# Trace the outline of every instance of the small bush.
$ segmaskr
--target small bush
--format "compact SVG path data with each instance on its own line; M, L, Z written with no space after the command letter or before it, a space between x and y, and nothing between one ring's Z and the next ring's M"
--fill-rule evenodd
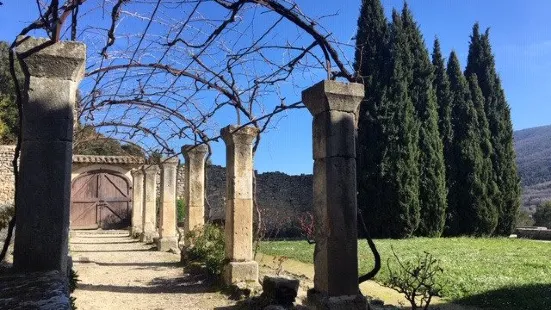
M535 213L533 214L533 218L536 226L541 226L549 228L551 228L551 201L547 201L547 202L541 204L537 206Z
M532 226L534 225L534 221L529 213L523 210L520 210L517 216L516 227L525 227Z
M11 219L15 214L15 209L13 205L7 205L3 206L0 206L0 230L2 230L8 227L9 222Z
M186 251L187 258L189 261L204 264L207 272L210 276L217 278L221 275L224 266L226 262L224 248L225 244L224 239L224 233L222 228L216 225L210 224L206 224L201 228L195 229L186 234L186 240L188 240L191 245Z
M427 252L424 252L424 255L419 255L415 260L401 261L393 250L393 254L398 266L397 270L391 269L390 258L387 263L389 272L388 278L384 281L385 285L405 295L405 298L410 302L412 310L421 308L425 310L429 309L430 302L434 296L440 296L444 286L438 282L438 277L444 272L440 266L440 262Z
M177 202L177 222L180 223L184 221L185 215L185 203L183 199L178 199Z

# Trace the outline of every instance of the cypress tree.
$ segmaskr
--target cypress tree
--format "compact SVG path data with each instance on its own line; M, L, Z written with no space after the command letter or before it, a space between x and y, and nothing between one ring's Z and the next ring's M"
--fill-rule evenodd
M400 15L393 10L393 22L391 27L390 62L389 71L390 77L388 86L385 90L379 112L382 131L381 139L379 143L381 150L381 157L379 183L382 189L381 194L384 207L377 210L377 216L383 220L379 226L379 235L383 237L402 238L411 236L418 226L420 214L419 205L419 174L417 162L418 156L418 127L415 117L415 109L408 92L408 65L413 57L407 45L407 35L404 30Z
M477 112L472 100L467 81L462 73L457 55L452 51L449 60L447 69L452 97L452 110L453 150L454 164L452 168L448 218L447 217L448 234L455 235L470 235L481 236L493 234L496 224L496 214L486 186L490 174L484 162L484 154L481 146L480 127Z
M389 55L388 40L388 25L380 0L362 0L357 31L355 61L354 67L365 86L365 97L360 106L360 110L358 126L357 153L358 206L364 211L364 219L372 234L376 235L379 227L385 222L377 216L383 212L376 212L385 208L381 200L381 189L379 181L381 156L380 141L382 130L379 118L379 112L385 87L388 83L388 77L386 73L386 61Z
M499 197L499 190L495 181L492 160L493 154L493 150L490 138L489 124L484 109L484 98L478 83L478 79L476 74L473 74L468 77L469 89L478 120L479 140L483 158L483 165L481 171L481 177L486 187L487 195L489 203L488 210L489 215L487 219L490 226L493 226L493 232L498 224L498 215L499 211L495 202Z
M492 154L493 178L496 183L498 190L493 200L499 213L498 225L496 229L496 234L503 235L508 235L512 232L520 205L520 184L516 164L516 157L513 144L513 133L509 107L495 67L495 60L492 53L488 29L484 34L480 34L478 22L473 27L469 49L468 63L465 71L466 75L476 74L478 78L478 83L485 101L484 109L489 125Z
M434 79L433 84L436 94L439 118L439 131L441 139L443 143L443 151L445 164L446 176L447 200L448 206L452 201L453 197L449 196L454 194L449 190L452 186L452 167L454 166L453 147L453 135L451 119L452 99L452 95L450 89L450 84L446 69L445 61L442 55L439 40L435 39L433 47L432 62L434 69ZM446 215L447 217L449 213L447 209Z
M407 59L410 66L407 70L409 75L408 84L408 92L415 108L416 118L419 123L419 134L418 139L419 157L417 161L419 172L419 189L420 223L415 234L423 236L438 237L442 234L445 222L446 201L447 191L445 179L445 168L443 154L443 147L438 128L438 113L436 105L436 95L432 85L433 81L433 70L428 51L419 28L408 6L404 4L401 17L411 58Z

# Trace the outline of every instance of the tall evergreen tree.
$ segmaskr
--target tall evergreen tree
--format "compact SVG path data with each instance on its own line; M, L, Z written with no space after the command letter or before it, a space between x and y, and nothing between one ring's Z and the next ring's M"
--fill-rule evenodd
M453 145L453 133L451 120L452 100L452 95L450 89L450 84L446 69L445 61L442 55L439 40L435 38L433 49L432 62L434 69L434 79L433 84L436 94L439 118L439 131L441 139L443 143L443 151L445 164L446 176L447 200L447 204L453 203L452 200L453 193L449 190L452 186L453 179L452 176L452 167L454 166ZM450 209L446 213L446 217L449 213Z
M380 139L382 132L379 116L383 92L388 83L388 78L386 72L386 61L389 55L388 40L388 25L380 0L362 0L358 24L356 39L355 69L363 81L365 88L365 97L360 107L357 147L357 166L358 202L360 208L364 211L364 219L370 229L381 223L381 219L377 218L374 210L384 209L381 199L381 190L379 181L381 156Z
M493 150L490 138L489 124L484 109L484 98L478 83L478 79L476 74L472 74L468 77L469 89L475 110L476 110L479 126L478 125L480 146L482 151L483 161L482 178L485 182L486 189L488 198L491 203L488 207L489 213L493 216L487 220L495 221L494 229L498 224L498 217L499 211L498 206L495 202L499 199L500 195L499 190L495 181L492 160L493 154Z
M419 174L417 161L418 157L418 127L415 118L415 109L408 92L408 64L411 60L412 56L407 44L407 35L404 30L400 15L394 10L391 29L390 60L389 72L390 76L389 84L385 91L379 113L379 118L381 123L382 133L379 143L381 150L381 156L379 182L382 190L381 195L385 207L374 210L379 218L383 220L378 226L378 236L397 238L410 237L418 227L420 215L419 204Z
M520 184L516 164L516 157L513 144L513 133L509 107L495 67L495 60L492 53L488 29L484 34L480 34L478 22L473 27L469 49L468 63L465 71L466 75L477 74L478 82L485 100L484 110L489 123L491 144L493 149L492 161L493 165L493 176L499 191L494 200L499 212L499 219L496 234L503 235L509 235L513 230L520 205Z
M481 147L480 126L476 109L472 100L467 81L463 75L456 53L452 52L449 59L447 71L450 82L450 88L452 95L452 109L453 151L454 163L451 173L451 181L448 219L447 217L448 234L455 235L459 234L480 236L489 235L494 232L497 222L497 212L488 194L487 184L490 180L490 167L484 163L484 155Z
M446 201L447 191L445 179L445 170L442 141L439 134L438 125L438 113L436 103L436 95L432 85L433 81L433 70L428 50L427 50L420 30L408 6L404 4L401 17L405 34L407 38L407 45L412 56L407 60L410 66L407 70L409 74L408 83L408 92L415 108L417 122L419 122L419 135L418 139L419 157L417 161L419 172L419 189L420 221L416 234L423 236L438 237L442 234L445 222Z

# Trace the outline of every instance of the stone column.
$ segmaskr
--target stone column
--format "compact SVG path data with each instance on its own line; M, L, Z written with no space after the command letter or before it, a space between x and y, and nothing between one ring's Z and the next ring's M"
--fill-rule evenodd
M132 212L132 224L131 233L132 237L139 237L143 231L143 217L144 187L144 175L143 171L140 167L139 169L135 169L131 172L133 179L133 198L132 203L133 207Z
M258 279L258 265L253 259L253 167L252 144L258 133L258 129L251 127L245 127L237 130L238 126L227 126L220 131L226 146L227 185L225 216L225 255L229 262L224 269L224 280L227 285L245 283L257 284Z
M26 37L19 37L16 51L22 62L25 79L22 116L22 138L16 214L16 225L14 257L14 268L24 271L60 270L64 275L67 271L72 158L73 120L73 112L78 86L83 76L86 53L86 45L76 42L59 42L48 46L49 40Z
M148 165L143 168L144 174L144 179L143 212L143 230L139 240L146 243L154 242L154 238L157 238L156 222L157 216L157 208L156 204L157 196L156 186L157 175L159 171L159 167L156 165Z
M302 100L313 116L313 153L314 163L313 198L315 229L315 247L314 262L315 266L314 289L309 293L309 298L319 309L366 309L366 301L358 292L357 221L357 208L355 135L357 124L357 112L364 95L364 86L360 84L345 84L334 81L323 81L302 92Z
M186 145L181 148L186 162L185 167L185 174L186 182L184 198L186 202L186 215L184 225L184 233L186 234L193 229L203 227L205 220L204 221L205 188L205 162L208 149L207 145L201 144L203 145ZM190 246L186 242L185 246Z
M176 206L176 196L177 172L179 161L178 157L172 157L162 161L161 165L160 196L160 207L159 238L157 241L157 249L160 251L167 251L171 249L178 249L177 227Z

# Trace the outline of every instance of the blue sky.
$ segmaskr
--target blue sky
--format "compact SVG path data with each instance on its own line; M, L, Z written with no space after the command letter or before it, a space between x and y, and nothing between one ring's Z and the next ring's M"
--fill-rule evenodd
M469 35L474 22L478 21L483 29L490 27L492 44L498 68L512 112L514 130L550 124L551 120L551 29L550 13L551 9L551 0L511 0L507 1L497 0L415 0L408 2L423 33L427 46L431 47L435 36L439 36L445 56L454 48L465 65L468 48ZM307 110L296 110L285 114L277 123L274 129L265 134L255 159L255 168L259 171L281 171L292 174L311 173L312 169L311 142L311 116ZM303 11L309 16L320 16L337 12L337 16L322 19L322 24L341 41L346 42L355 35L360 0L322 1L297 0ZM12 41L15 35L36 16L35 1L27 0L5 0L0 10L0 40ZM215 164L225 164L224 146L221 142L213 146L214 152L212 160ZM400 0L382 0L386 11L389 15L393 7L401 9L404 2Z

